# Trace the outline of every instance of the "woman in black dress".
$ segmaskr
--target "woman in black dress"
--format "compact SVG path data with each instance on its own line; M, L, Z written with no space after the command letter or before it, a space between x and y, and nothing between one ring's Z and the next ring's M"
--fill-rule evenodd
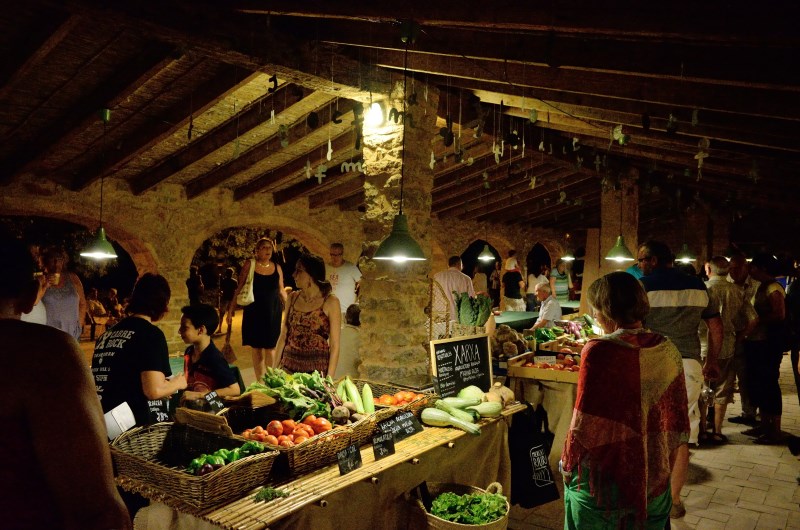
M274 250L274 243L265 237L256 243L254 259L245 262L240 273L239 282L227 315L228 328L230 328L237 298L248 277L250 267L255 267L253 282L254 303L244 307L242 325L242 344L251 347L254 372L257 381L261 381L267 366L274 367L276 363L276 345L280 335L282 310L286 299L281 266L271 261Z

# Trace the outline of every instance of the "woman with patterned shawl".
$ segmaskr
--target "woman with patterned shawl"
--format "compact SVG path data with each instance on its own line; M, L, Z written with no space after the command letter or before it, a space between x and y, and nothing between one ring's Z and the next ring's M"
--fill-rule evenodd
M588 299L596 319L606 334L587 343L583 349L575 406L561 461L561 467L565 483L565 529L601 529L632 528L663 529L667 523L672 505L670 473L677 449L688 441L689 427L687 399L681 357L677 349L667 338L643 328L641 322L649 310L647 295L638 280L626 272L614 272L598 279L588 288Z

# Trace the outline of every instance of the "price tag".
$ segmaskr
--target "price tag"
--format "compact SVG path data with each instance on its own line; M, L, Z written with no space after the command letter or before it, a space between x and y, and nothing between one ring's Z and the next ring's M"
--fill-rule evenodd
M169 421L169 405L167 400L161 399L157 400L147 400L148 411L148 415L150 423L157 423Z
M373 437L372 440L374 456L376 461L380 459L395 453L394 438L394 434L391 432L383 432Z
M353 444L342 450L337 453L337 459L340 472L340 475L344 475L361 467L362 465L362 461L361 454L356 444Z
M394 417L378 422L378 429L383 433L392 433L394 436L394 441L398 442L418 432L422 432L423 428L412 412L407 411L397 413Z
M212 412L218 412L225 408L225 406L221 399L215 391L211 391L204 396L204 398L211 408Z

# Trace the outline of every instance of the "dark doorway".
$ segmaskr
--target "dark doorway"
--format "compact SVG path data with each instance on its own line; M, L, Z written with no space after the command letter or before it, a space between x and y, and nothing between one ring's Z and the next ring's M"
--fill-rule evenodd
M547 265L548 267L552 267L551 256L544 246L537 242L528 253L526 257L527 274L533 274L538 276L540 274L542 265Z
M498 251L485 241L479 239L471 243L465 251L461 255L463 270L464 273L473 278L476 266L480 271L484 273L489 277L494 269L496 260L500 260L500 255ZM478 260L478 256L487 244L491 252L495 257L495 261L483 261Z

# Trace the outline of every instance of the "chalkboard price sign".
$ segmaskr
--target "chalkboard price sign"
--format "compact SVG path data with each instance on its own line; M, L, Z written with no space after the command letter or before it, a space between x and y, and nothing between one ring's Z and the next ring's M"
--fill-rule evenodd
M152 423L156 423L169 421L169 405L167 400L161 399L157 400L147 400L149 421Z
M383 432L374 436L372 440L374 456L376 461L395 453L394 438L394 434L391 432Z
M224 404L218 395L216 391L211 391L204 396L205 401L210 405L212 412L218 412L225 408Z
M487 334L431 341L430 346L432 375L436 392L443 397L456 396L461 389L472 385L477 386L487 392L492 384L492 370L490 340Z
M338 452L337 453L337 459L340 472L340 475L344 475L357 469L362 466L362 461L361 454L356 444L353 444Z
M392 433L394 437L394 441L398 442L416 433L423 431L423 428L413 413L409 411L403 411L396 414L392 417L378 423L378 430L383 433Z

